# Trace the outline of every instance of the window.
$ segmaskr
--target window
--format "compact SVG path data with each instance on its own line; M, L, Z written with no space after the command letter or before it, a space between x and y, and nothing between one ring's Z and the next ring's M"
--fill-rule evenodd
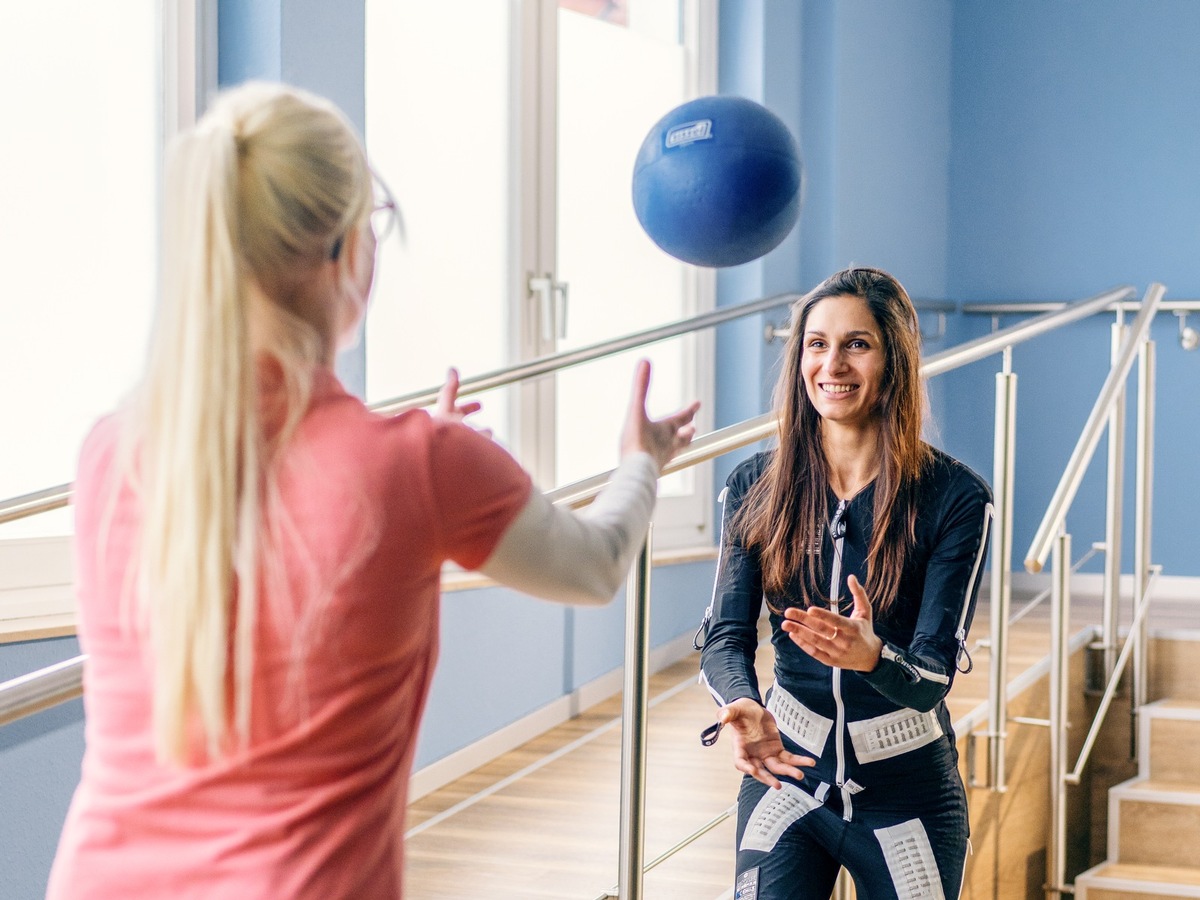
M445 4L367 0L366 104L367 142L374 163L393 187L404 213L408 243L384 248L366 338L367 399L379 401L438 383L451 363L470 375L634 332L709 309L713 306L714 276L666 257L643 233L633 214L630 183L636 151L653 123L680 102L715 88L715 4L698 0L644 0ZM613 467L634 358L645 354L655 362L651 411L659 415L710 392L711 337L703 334L666 342L485 396L482 420L530 467L542 488L568 483ZM709 477L694 470L663 480L657 544L709 542Z
M208 20L202 0L108 4L71 0L63 4L17 3L7 7L0 35L0 98L9 127L0 154L0 255L5 265L7 290L0 316L0 418L7 439L0 443L0 500L72 481L80 445L93 420L116 405L132 386L142 366L155 293L157 189L163 135L194 117L199 87L196 71L197 23ZM69 573L64 537L72 529L69 509L0 525L0 618L70 609Z

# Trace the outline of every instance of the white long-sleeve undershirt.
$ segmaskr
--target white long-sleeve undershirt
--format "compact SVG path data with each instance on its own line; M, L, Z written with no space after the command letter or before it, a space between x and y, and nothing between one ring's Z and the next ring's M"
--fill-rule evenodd
M652 457L644 452L625 456L608 484L589 507L577 512L555 506L535 489L523 509L519 512L479 571L488 577L527 594L571 604L594 605L609 603L622 583L645 536L655 504L659 468Z

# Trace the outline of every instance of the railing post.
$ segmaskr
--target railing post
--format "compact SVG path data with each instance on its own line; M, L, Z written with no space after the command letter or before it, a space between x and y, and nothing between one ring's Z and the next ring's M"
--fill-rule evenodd
M1105 683L1110 678L1114 667L1119 642L1120 612L1120 583L1122 564L1122 535L1125 450L1126 392L1124 386L1117 395L1108 423L1107 486L1104 577L1101 638L1103 654L1103 670ZM1112 327L1111 363L1116 366L1128 330L1119 311L1118 320Z
M1061 528L1053 544L1052 561L1051 631L1051 666L1049 676L1049 708L1050 830L1047 849L1047 897L1063 894L1066 866L1066 760L1067 754L1069 657L1068 646L1071 561L1071 537Z
M621 900L641 900L643 887L646 738L647 733L649 591L651 576L651 533L648 534L640 555L629 576L626 591L626 629L623 704L622 708L620 836L618 895Z
M1134 597L1136 610L1144 602L1150 575L1151 559L1151 542L1156 375L1156 347L1152 340L1146 339L1139 350L1138 410L1135 497ZM1135 721L1139 710L1148 700L1147 628L1144 620L1135 634L1132 708ZM1133 736L1135 753L1138 729L1134 727Z
M996 376L993 485L995 508L995 521L991 576L989 644L990 648L989 683L988 783L995 792L1006 791L1007 681L1007 642L1011 602L1011 573L1016 392L1017 376L1011 370L1012 351L1010 346L1004 353L1004 368Z

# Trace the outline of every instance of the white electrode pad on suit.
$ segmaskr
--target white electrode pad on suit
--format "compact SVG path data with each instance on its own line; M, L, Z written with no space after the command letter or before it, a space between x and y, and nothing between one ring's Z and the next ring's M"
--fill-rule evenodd
M759 801L752 813L746 827L739 849L770 852L787 828L806 814L821 805L818 801L794 785L785 782L780 790L768 790Z
M944 900L940 873L924 826L917 818L894 826L875 830L875 835L882 849L899 900Z

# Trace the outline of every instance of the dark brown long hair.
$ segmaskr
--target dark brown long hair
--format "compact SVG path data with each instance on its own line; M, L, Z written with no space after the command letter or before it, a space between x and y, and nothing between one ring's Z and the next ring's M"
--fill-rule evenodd
M731 526L746 545L757 549L761 559L764 591L772 610L791 584L799 584L801 606L824 603L824 589L820 583L820 554L809 551L822 545L822 528L826 518L829 475L822 439L821 418L809 399L801 369L806 322L816 304L829 297L850 296L864 299L881 331L885 356L878 403L881 465L875 482L873 535L868 549L866 590L877 614L891 607L909 550L914 540L917 509L914 493L918 478L932 455L920 436L926 408L924 385L920 376L920 345L918 317L907 292L895 278L880 269L856 267L837 272L793 305L790 334L773 399L778 418L778 446L761 478L754 484Z

